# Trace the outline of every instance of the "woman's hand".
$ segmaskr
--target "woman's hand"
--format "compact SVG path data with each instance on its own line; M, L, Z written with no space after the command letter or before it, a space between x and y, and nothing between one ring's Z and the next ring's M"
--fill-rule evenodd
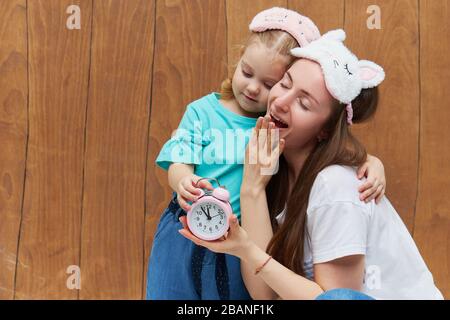
M213 241L207 241L200 239L191 233L187 225L186 216L181 216L180 220L183 225L184 229L179 230L180 234L192 241L197 245L205 247L214 252L230 254L238 257L242 259L245 255L247 250L252 244L246 232L239 224L237 217L233 214L228 217L230 227L226 235L221 238L221 239Z
M378 204L384 195L386 187L386 180L383 163L377 158L368 154L367 160L358 170L358 178L361 179L365 176L367 179L365 183L359 187L360 197L361 201L369 202L375 198L376 205Z
M183 178L179 181L176 189L177 195L177 199L180 206L183 210L188 211L191 207L187 202L192 202L196 200L200 195L200 188L205 188L211 191L213 188L210 182L206 180L203 180L198 183L197 182L202 178L196 175L192 174Z
M251 138L247 146L245 159L242 188L255 188L258 190L264 190L271 178L278 171L278 160L284 149L285 143L284 139L280 139L275 129L274 123L270 121L270 117L266 115L265 117L260 117L258 119Z

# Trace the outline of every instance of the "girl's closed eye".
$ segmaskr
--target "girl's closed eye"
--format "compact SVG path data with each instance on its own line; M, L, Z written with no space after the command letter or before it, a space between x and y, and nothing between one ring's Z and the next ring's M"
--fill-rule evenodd
M242 72L245 77L249 78L253 77L251 76L253 75L247 72L243 69L242 68Z
M265 88L269 90L273 88L272 87L275 85L272 83L266 83L268 82L264 83Z

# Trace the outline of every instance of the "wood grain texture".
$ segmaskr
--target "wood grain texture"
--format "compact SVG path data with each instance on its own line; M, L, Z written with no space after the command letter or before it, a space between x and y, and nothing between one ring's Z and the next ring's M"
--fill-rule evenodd
M79 1L44 0L40 1L28 1L29 84L29 136L27 156L23 214L20 242L19 247L15 299L77 299L77 292L66 288L67 266L79 264L79 258L83 151L88 73L90 25L86 22L80 30L67 30L66 25L66 8L71 4L79 5L86 21L90 21L91 1Z
M142 295L142 285L144 250L144 226L145 178L149 113L151 73L151 61L153 46L153 25L154 1L140 0L110 0L106 1L94 1L92 47L89 95L87 117L86 147L84 181L81 256L82 287L79 299L140 299Z
M0 300L13 299L18 245L23 197L27 135L28 131L27 122L28 83L27 78L27 39L26 16L26 1L22 0L0 1L0 271Z
M187 104L213 91L217 91L221 82L226 76L226 35L225 4L224 0L193 0L188 2L181 0L157 1L156 16L156 30L151 122L150 129L147 186L147 196L145 250L147 258L150 252L154 233L159 218L169 201L172 192L167 181L167 172L155 166L155 160L163 144L170 138L171 134L177 127L186 108Z
M450 120L450 93L449 89L450 83L450 43L449 39L450 29L449 19L450 15L450 3L444 0L432 1L426 1L420 0L420 76L421 96L420 103L421 109L419 179L419 184L414 233L414 237L423 256L433 274L438 287L444 295L446 299L450 299L450 198L447 193L450 188L450 136L447 131Z
M418 28L418 4L416 0L383 1L361 0L347 0L345 4L345 29L347 33L346 43L360 59L372 60L384 67L386 72L386 78L379 88L380 96L379 104L375 117L369 122L356 126L352 129L366 147L368 152L379 157L385 165L387 181L387 195L412 234L413 230L415 205L417 193L418 154L419 124L419 73ZM369 16L366 9L371 5L378 5L381 10L381 30L369 30L366 23Z
M228 71L228 77L232 77L236 66L240 58L240 52L250 34L249 25L256 14L262 11L276 6L287 8L287 0L226 0L227 36L227 49Z

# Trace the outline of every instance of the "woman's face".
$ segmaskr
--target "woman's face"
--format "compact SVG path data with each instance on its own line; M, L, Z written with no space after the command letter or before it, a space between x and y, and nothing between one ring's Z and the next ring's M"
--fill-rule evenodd
M286 143L285 149L294 148L305 147L316 143L326 122L330 116L334 100L326 88L322 71L320 65L310 60L304 59L298 59L284 75L282 79L272 88L269 94L267 112L271 117L276 126L279 130L280 138L284 138Z

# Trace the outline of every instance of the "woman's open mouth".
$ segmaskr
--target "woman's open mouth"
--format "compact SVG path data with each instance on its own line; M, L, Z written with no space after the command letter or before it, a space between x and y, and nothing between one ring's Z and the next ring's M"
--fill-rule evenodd
M288 128L288 124L283 121L277 117L275 116L271 113L270 112L271 121L273 121L276 127L281 129L284 128Z

